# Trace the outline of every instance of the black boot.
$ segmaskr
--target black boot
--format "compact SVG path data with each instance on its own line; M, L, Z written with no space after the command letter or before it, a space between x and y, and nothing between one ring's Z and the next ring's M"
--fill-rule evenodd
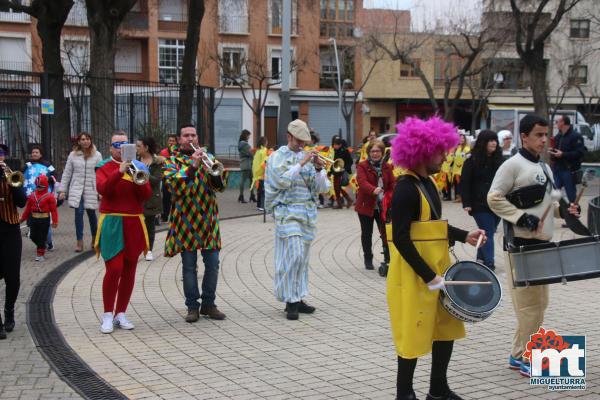
M10 310L5 309L4 311L5 319L4 327L6 331L7 332L11 332L13 331L15 326L14 313L14 309Z
M6 331L5 332L4 326L2 322L2 318L0 316L0 340L6 339L7 338Z
M289 320L298 320L299 316L299 306L300 302L294 302L292 303L288 302L286 306L286 314L287 312L286 318Z
M389 248L388 246L384 246L383 248L384 262L385 264L389 264L390 260L390 255Z
M238 202L242 203L246 203L248 202L244 200L244 198L243 194L240 194L238 198Z
M373 261L372 263L373 257L372 255L364 255L364 264L366 269L369 270L373 270L374 268Z
M255 196L254 192L251 192L250 195L249 201L252 202L256 203L257 201L256 197Z

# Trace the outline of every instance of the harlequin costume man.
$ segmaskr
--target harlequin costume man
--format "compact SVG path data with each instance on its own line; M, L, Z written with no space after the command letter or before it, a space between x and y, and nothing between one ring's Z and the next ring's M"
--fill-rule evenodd
M55 229L58 225L58 216L56 199L53 194L48 191L49 183L48 177L44 175L39 175L35 180L35 190L29 195L24 213L21 217L20 222L24 222L31 217L30 224L30 239L36 244L37 252L35 261L44 261L44 258L47 246L47 238L50 225Z
M215 305L219 266L219 254L221 247L221 241L216 193L225 189L227 172L219 176L214 176L208 173L203 161L204 156L214 160L212 156L204 151L198 144L198 136L194 126L189 125L181 128L178 134L178 145L173 148L171 157L166 160L164 173L166 185L171 195L172 205L169 217L170 225L165 245L165 256L172 257L181 253L182 263L183 287L187 309L186 322L192 323L198 321L200 314L216 320L223 320L226 316ZM199 249L205 266L202 282L202 294L199 293L197 271L197 253ZM197 301L201 297L201 304Z
M106 270L102 287L104 310L102 324L100 329L102 333L111 333L115 327L127 330L133 329L134 325L127 319L125 314L134 287L137 262L141 253L146 253L148 249L148 239L143 212L143 203L153 195L149 182L139 185L134 183L128 171L132 163L121 161L121 146L127 143L127 136L121 131L111 137L111 157L99 163L96 169L97 192L102 196L99 209L100 215L95 243L96 253L102 256L105 261ZM137 167L142 167L143 163L137 163Z
M394 242L390 247L391 260L387 280L387 296L393 337L398 357L397 399L414 400L413 377L418 358L432 352L432 365L429 392L426 400L461 400L460 396L450 390L447 380L447 369L451 358L454 340L466 337L463 322L450 315L439 302L439 290L444 288L443 274L450 265L449 242L460 241L475 245L480 236L485 240L485 233L482 229L468 232L448 225L447 221L441 219L441 202L434 182L430 175L439 172L448 150L458 143L458 135L454 126L443 121L438 116L425 121L415 118L409 118L397 126L398 134L394 140L391 153L394 163L406 169L406 173L397 180L390 210L392 222L391 230L386 237Z

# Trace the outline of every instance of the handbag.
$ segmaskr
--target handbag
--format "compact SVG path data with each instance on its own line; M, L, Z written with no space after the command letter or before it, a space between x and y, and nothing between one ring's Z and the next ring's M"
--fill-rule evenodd
M346 171L344 171L341 178L340 185L343 187L348 186L350 182L350 178L348 172Z

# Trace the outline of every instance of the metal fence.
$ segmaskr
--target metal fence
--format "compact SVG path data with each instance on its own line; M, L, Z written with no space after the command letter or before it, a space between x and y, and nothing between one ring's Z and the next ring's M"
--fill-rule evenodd
M11 162L15 167L27 159L32 144L40 144L51 153L46 155L60 172L67 157L72 148L73 140L79 132L91 132L90 87L94 78L64 75L63 83L69 122L69 132L55 132L52 128L52 120L55 116L41 114L41 99L47 98L47 74L6 70L0 70L0 142L8 144L11 149ZM165 145L167 135L177 131L177 112L180 85L143 81L120 80L116 79L107 82L113 87L114 98L102 102L106 109L103 114L108 122L105 133L93 138L95 145L104 157L109 154L110 137L113 131L120 130L127 132L131 140L144 136L153 136L160 146ZM214 149L214 89L196 85L193 106L192 123L197 126L201 142L210 148Z

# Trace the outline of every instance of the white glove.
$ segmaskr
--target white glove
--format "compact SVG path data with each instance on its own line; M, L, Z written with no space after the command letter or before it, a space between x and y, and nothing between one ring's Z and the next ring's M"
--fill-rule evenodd
M440 279L442 280L437 283L430 283L427 285L429 290L431 291L444 289L445 288L444 279L442 278Z

